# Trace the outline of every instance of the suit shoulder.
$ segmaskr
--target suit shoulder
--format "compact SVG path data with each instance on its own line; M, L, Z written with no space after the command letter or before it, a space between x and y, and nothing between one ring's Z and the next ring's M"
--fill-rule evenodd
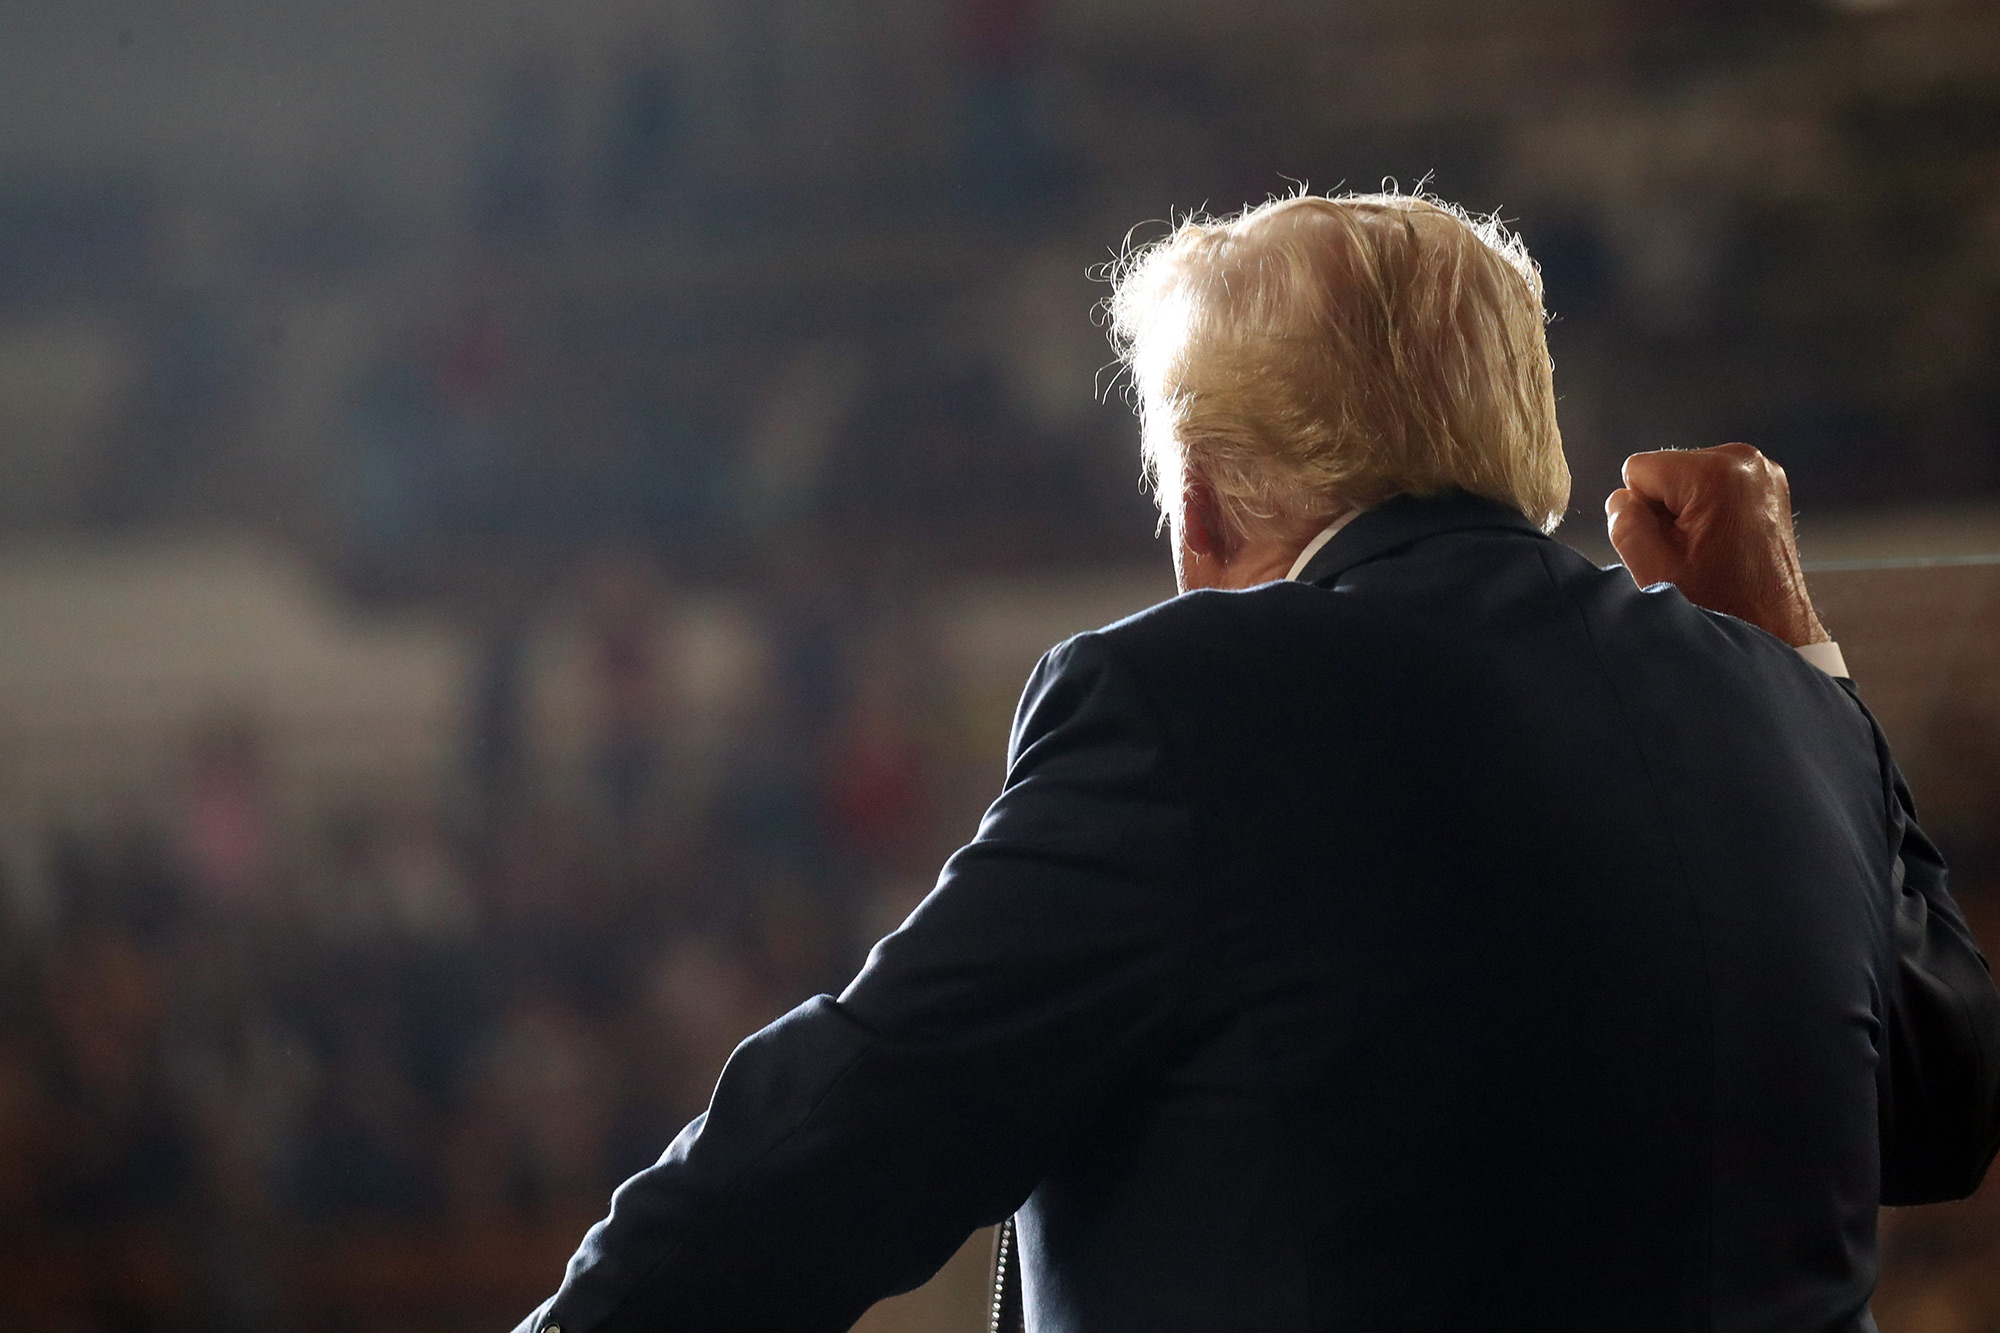
M1791 646L1749 622L1694 604L1671 582L1637 587L1628 572L1618 565L1600 570L1578 557L1557 566L1558 580L1587 618L1598 654L1643 670L1659 687L1655 697L1680 697L1711 710L1731 699L1764 715L1784 715L1796 724L1819 719L1847 737L1866 737L1870 724L1849 687L1814 665Z
M1331 590L1294 582L1274 582L1243 590L1200 590L1184 593L1076 638L1096 641L1115 656L1147 656L1160 651L1178 652L1265 625L1279 626L1297 615L1320 617L1343 614L1347 600Z

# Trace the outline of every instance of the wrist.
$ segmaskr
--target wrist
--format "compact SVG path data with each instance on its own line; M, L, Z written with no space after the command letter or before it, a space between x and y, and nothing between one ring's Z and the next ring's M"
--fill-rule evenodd
M1833 642L1820 620L1810 598L1804 571L1794 541L1788 540L1784 543L1783 576L1781 590L1776 589L1779 611L1786 629L1777 635L1794 648Z
M1832 638L1810 605L1802 608L1793 605L1777 615L1760 618L1755 622L1794 648L1833 642Z

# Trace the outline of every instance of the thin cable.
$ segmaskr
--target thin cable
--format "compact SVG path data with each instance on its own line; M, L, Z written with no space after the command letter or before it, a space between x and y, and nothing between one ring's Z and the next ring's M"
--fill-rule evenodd
M1977 553L1975 554L1898 557L1841 558L1803 561L1803 568L1808 573L1833 572L1857 572L1955 567L2000 566L2000 553Z

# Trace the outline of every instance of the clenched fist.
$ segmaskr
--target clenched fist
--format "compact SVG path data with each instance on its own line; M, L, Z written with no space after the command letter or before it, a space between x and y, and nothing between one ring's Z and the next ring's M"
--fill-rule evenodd
M1611 493L1606 502L1610 541L1638 585L1672 582L1694 604L1742 619L1797 647L1831 641L1810 602L1795 540L1788 485L1784 470L1747 444L1734 443L1708 449L1643 453L1628 457L1623 470L1624 487Z

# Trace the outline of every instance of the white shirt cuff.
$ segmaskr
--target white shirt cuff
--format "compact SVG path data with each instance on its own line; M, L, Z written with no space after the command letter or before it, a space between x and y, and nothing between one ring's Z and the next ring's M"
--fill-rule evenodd
M1795 649L1805 660L1832 677L1849 678L1849 672L1838 644L1833 642L1824 642L1800 646Z

